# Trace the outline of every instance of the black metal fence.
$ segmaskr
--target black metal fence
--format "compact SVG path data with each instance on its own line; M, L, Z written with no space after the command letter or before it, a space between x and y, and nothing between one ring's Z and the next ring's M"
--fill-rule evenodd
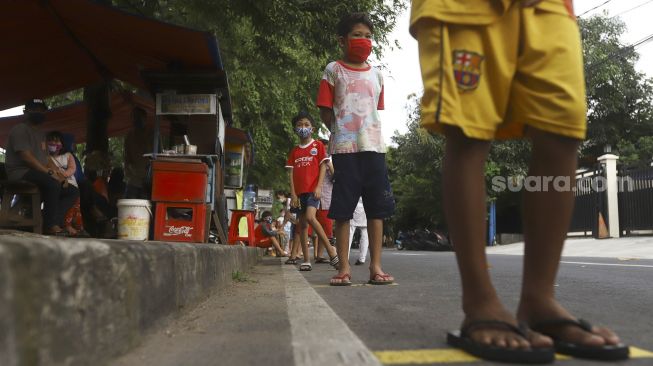
M653 230L653 166L641 169L634 169L630 170L624 169L619 172L618 177L619 224L621 233L625 235L631 235L636 231L648 231Z
M569 233L581 233L585 236L591 235L597 238L598 234L598 221L599 213L603 213L602 214L607 223L605 192L603 185L605 181L603 168L600 166L577 174L576 186L574 191L575 199L575 204Z

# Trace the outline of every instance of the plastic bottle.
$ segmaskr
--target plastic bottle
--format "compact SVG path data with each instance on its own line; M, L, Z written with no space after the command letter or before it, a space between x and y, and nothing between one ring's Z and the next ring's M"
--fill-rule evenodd
M255 210L256 196L256 186L251 184L247 185L243 194L243 210Z

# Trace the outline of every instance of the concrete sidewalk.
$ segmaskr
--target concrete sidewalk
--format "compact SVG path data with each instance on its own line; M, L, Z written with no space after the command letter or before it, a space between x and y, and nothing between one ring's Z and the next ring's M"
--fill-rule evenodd
M612 258L645 259L653 259L653 237L631 237L600 239L587 238L577 239L571 238L566 241L562 256L565 257L595 257ZM514 244L494 246L487 248L487 254L523 255L524 242Z

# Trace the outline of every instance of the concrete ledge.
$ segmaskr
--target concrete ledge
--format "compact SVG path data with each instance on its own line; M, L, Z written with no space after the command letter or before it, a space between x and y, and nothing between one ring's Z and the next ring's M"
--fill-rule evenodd
M0 240L0 365L81 365L102 364L112 358L125 352L138 343L143 335L159 320L205 297L232 282L232 271L244 271L259 262L262 251L252 248L204 244L116 241L88 239L61 239L32 235L1 235Z

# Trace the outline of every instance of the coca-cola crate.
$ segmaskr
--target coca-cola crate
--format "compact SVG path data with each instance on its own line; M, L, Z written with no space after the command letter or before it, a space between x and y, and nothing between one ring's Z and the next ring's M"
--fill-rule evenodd
M156 202L155 220L154 239L160 241L187 242L194 242L198 243L207 242L210 225L210 206L205 204L200 204L177 202Z

